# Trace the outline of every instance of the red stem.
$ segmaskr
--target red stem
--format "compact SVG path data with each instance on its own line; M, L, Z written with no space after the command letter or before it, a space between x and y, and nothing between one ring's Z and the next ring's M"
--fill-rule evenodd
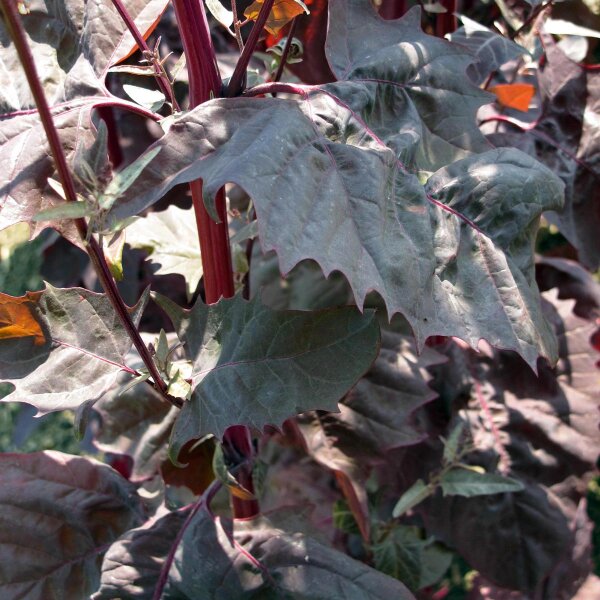
M173 0L173 3L187 61L190 90L190 109L200 104L220 95L222 84L211 39L210 32L202 0ZM202 180L196 180L190 184L198 231L204 275L204 282L206 302L210 304L217 302L221 297L228 298L234 295L233 273L229 240L224 189L219 190L216 200L216 207L220 222L214 222L207 213L202 196ZM225 442L231 445L244 457L251 457L253 452L249 430L244 426L229 427L224 436ZM238 518L246 518L258 514L259 508L257 501L246 501L233 497L233 515ZM249 490L253 490L251 471L244 467L240 474L240 483ZM253 49L251 45L250 55Z
M400 17L404 15L406 11L406 4L405 0L383 0L379 10L379 13L382 18L388 20L392 20Z
M217 209L221 223L215 223L207 213L202 196L202 180L197 180L190 183L193 204L195 209L196 221L200 244L204 278L205 298L207 304L217 303L221 297L228 298L234 295L234 288L232 262L229 244L224 188L218 191L216 199Z
M175 12L180 31L187 63L190 91L190 109L220 94L222 82L216 63L216 57L210 36L210 32L202 0L173 0ZM217 302L221 297L231 297L234 293L233 273L229 241L224 190L220 190L216 199L216 207L220 219L219 223L214 222L207 213L202 196L202 181L198 180L190 183L190 188L195 212L200 245L204 276L205 297L208 304Z
M45 131L59 177L68 201L77 202L75 186L43 89L38 76L35 64L17 8L17 4L11 0L2 0L2 10L5 17L5 21L23 67ZM95 238L89 236L87 224L84 218L74 219L75 225L85 245L100 282L127 333L153 378L155 386L168 401L175 402L167 393L167 388L159 373L153 360L136 327L111 275L102 250Z
M445 13L438 14L436 20L436 36L442 38L447 34L455 31L457 27L457 19L454 13L457 11L457 0L441 0L441 5L448 10Z

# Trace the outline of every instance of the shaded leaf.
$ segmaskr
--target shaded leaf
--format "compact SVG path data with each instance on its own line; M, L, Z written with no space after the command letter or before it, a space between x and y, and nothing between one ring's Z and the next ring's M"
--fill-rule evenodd
M4 598L26 598L30 600L47 600L51 598L84 598L97 589L100 576L100 558L116 538L142 520L142 514L135 488L109 467L92 459L72 456L56 452L41 452L29 454L0 454L0 478L3 484L0 489L1 521L0 554L3 566L0 572L0 592Z
M229 524L201 509L185 532L172 565L165 598L195 599L207 593L220 594L224 597L244 599L260 597L266 600L288 598L300 600L353 600L357 598L369 600L394 598L400 600L414 598L401 583L337 551L301 534L288 534L271 526L265 519L234 522L233 533ZM199 563L207 568L198 570Z
M265 29L270 33L274 35L295 17L304 13L309 13L305 4L300 0L274 0L271 11L265 25ZM244 16L252 21L256 20L262 7L264 0L255 0L252 4L245 9Z
M549 145L543 137L536 142L539 157L566 182L566 203L564 211L558 214L549 214L549 220L557 225L562 234L578 249L580 260L585 266L594 269L600 265L600 248L596 236L600 223L600 136L598 132L598 123L590 117L600 112L600 72L589 70L569 60L554 44L546 48L546 60L540 71L539 78L543 104L543 115L536 129L550 140Z
M97 398L107 390L124 367L123 358L131 345L131 341L106 296L76 288L59 290L46 283L46 289L17 299L4 296L3 313L5 331L16 331L18 336L4 337L0 344L0 380L13 384L15 389L1 400L25 402L36 407L38 415L57 410L75 409L86 402ZM138 322L147 300L146 292L131 312L134 322ZM81 323L87 324L83 329Z
M220 438L227 427L236 424L246 424L260 429L268 423L278 425L288 417L315 407L336 410L337 402L367 369L375 358L379 345L379 329L372 312L363 316L351 307L314 313L296 312L275 312L260 304L257 298L247 303L239 295L207 307L199 299L191 310L185 311L163 296L156 296L156 300L173 321L187 357L193 364L192 378L194 390L191 400L185 403L175 426L171 440L171 453L174 458L183 444L211 432Z
M455 390L460 395L472 395L466 409L478 463L492 469L500 458L513 476L525 481L533 479L551 489L530 487L519 493L468 499L436 498L424 514L436 524L433 533L444 531L444 540L456 548L472 566L497 585L534 594L534 590L552 590L552 597L571 597L568 589L589 566L579 552L583 547L570 531L576 505L585 493L584 481L595 471L600 435L597 425L597 356L590 347L590 336L596 325L572 314L574 301L558 301L554 292L543 294L548 301L543 303L558 334L560 359L555 370L541 364L538 378L513 353L497 352L486 356L469 352L460 360L453 356L453 372L461 371L464 388Z
M589 272L577 262L569 259L549 257L539 257L536 263L536 278L542 292L557 287L558 299L572 299L575 303L573 310L574 314L584 319L591 320L596 316L600 316L600 284L591 277Z
M184 210L171 205L166 211L149 213L146 217L136 219L126 230L126 241L131 247L147 249L150 253L150 261L158 266L155 274L162 275L174 273L181 274L185 279L188 298L192 297L203 274L196 224L193 209Z
M532 593L564 553L568 551L571 538L568 524L556 498L542 487L527 485L525 490L517 494L498 494L468 498L435 496L424 515L428 530L457 550L472 567L500 586Z
M130 456L133 460L132 470L129 476L131 481L141 482L152 477L160 470L160 466L167 458L167 447L172 425L179 411L166 402L151 385L130 385L136 379L122 373L116 385L93 404L93 410L99 418L99 424L94 434L93 445L103 452ZM127 364L138 370L143 368L143 363L135 350L131 349L126 357ZM145 342L150 340L142 333Z
M415 411L434 398L435 394L427 385L429 377L424 368L445 359L429 348L425 348L421 356L417 355L413 344L408 338L386 331L382 331L382 346L379 356L369 371L339 404L340 413L311 414L300 416L298 423L309 453L313 459L334 472L366 539L368 539L369 515L365 486L369 467L385 460L390 449L418 443L425 435L415 424Z
M121 600L152 600L155 587L160 575L162 566L180 530L190 513L190 508L163 514L149 520L140 527L128 531L112 544L105 554L102 565L101 584L97 592L92 596L92 600L113 600L117 597Z
M462 468L454 468L443 474L440 481L442 491L444 495L456 495L468 497L501 493L506 492L518 492L523 490L524 486L520 481L492 473L480 473L470 469Z

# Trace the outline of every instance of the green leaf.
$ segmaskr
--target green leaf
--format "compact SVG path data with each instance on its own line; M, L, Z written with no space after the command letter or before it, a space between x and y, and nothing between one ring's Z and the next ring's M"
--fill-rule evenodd
M16 388L1 400L25 402L34 406L39 415L58 410L75 409L86 402L100 397L115 381L123 366L124 357L131 345L130 339L106 296L78 288L58 289L46 283L46 289L17 298L0 294L0 380L10 383ZM134 322L138 323L149 294L145 292L137 305L130 310Z
M232 244L236 243L240 244L245 241L257 237L258 233L258 224L256 220L253 220L242 227L231 237L230 241Z
M94 460L50 451L28 454L0 454L0 505L3 523L0 556L3 565L0 580L0 595L4 598L26 598L30 600L47 600L51 598L86 598L98 588L100 576L99 559L111 543L121 534L143 521L143 512L134 486L109 467Z
M157 266L156 275L164 275L174 273L182 275L185 279L188 298L191 299L203 274L196 224L193 209L184 210L171 205L166 211L153 212L142 218L137 218L126 230L126 240L129 245L135 248L144 248L150 252L150 261Z
M128 84L124 84L123 89L128 96L136 103L147 108L153 112L157 112L163 105L166 99L163 93L159 91Z
M451 463L455 461L459 452L463 434L465 427L465 422L461 420L453 428L447 440L444 441L443 461L446 463Z
M115 201L119 199L134 183L141 174L145 167L149 165L161 150L161 148L155 146L147 151L125 168L115 174L113 178L106 187L98 200L99 206L105 210L109 210Z
M155 359L157 364L161 370L165 371L169 355L169 346L166 334L162 328L155 344Z
M43 252L49 243L53 242L56 234L48 236L41 236L31 241L24 241L13 245L4 243L3 234L10 232L7 228L0 235L0 253L2 257L0 264L0 289L4 293L16 296L21 295L29 291L38 290L43 287L40 271L43 263ZM26 231L25 240L30 236Z
M403 494L394 507L392 514L394 518L398 518L412 508L433 494L435 487L429 484L426 484L423 480L419 479Z
M518 492L524 490L524 486L520 481L510 478L491 473L480 473L469 469L461 468L456 468L448 471L442 475L440 483L444 495L456 495L469 497L502 493L507 492Z
M379 570L398 579L414 591L436 583L446 572L452 560L452 553L445 549L440 544L436 544L429 540L423 540L417 527L397 526L387 533L372 547L375 567Z
M168 394L174 397L188 400L191 396L192 390L191 385L184 376L179 369L176 369L173 375L170 376L167 389Z
M124 394L137 385L146 381L150 378L150 372L144 372L130 380L120 391L120 394Z
M186 442L210 433L220 437L229 425L244 424L261 429L268 423L278 425L291 416L313 408L336 410L338 401L367 369L375 358L379 348L379 328L372 312L360 315L356 309L348 307L311 313L296 311L276 312L262 305L256 298L248 303L239 296L208 306L199 301L188 312L164 297L155 295L155 299L171 318L188 359L193 363L193 396L183 407L171 438L171 455L175 457Z
M69 202L47 209L43 210L33 216L33 221L47 221L69 219L75 219L84 217L90 215L92 211L86 202Z

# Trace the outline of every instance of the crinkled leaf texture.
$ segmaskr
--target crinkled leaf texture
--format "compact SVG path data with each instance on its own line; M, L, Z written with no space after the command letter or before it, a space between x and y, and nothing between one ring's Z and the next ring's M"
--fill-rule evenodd
M143 512L134 487L108 466L91 459L48 451L29 454L0 454L0 505L1 509L0 558L0 597L5 598L26 598L30 600L50 600L62 598L86 598L98 588L100 577L100 557L121 534L143 521Z
M0 380L14 385L15 389L1 400L25 402L34 406L39 415L58 410L75 409L87 402L98 398L113 384L123 367L124 356L131 346L131 341L106 295L77 288L62 289L46 284L46 289L39 292L30 292L19 299L0 294ZM138 323L148 298L147 291L130 311L134 322ZM1 334L9 328L21 327L19 336L7 337ZM38 326L33 331L23 330L23 324ZM11 310L16 305L25 313Z
M116 216L123 217L157 200L172 184L203 177L205 192L212 197L226 182L236 182L254 198L263 250L276 250L283 273L305 258L315 259L326 274L338 269L346 276L361 307L369 290L380 292L390 315L400 311L410 322L420 347L429 335L447 335L460 337L476 347L482 337L495 346L516 350L533 366L539 354L553 359L556 345L539 309L539 295L533 277L532 243L541 211L561 204L562 184L547 168L517 150L497 150L463 159L435 173L424 188L415 176L408 173L387 146L352 112L338 106L330 94L317 93L302 101L255 99L218 100L204 104L176 122L158 144L162 146L161 161L147 169L134 197L117 208ZM194 145L203 156L194 159L189 147Z
M265 306L256 298L248 303L239 295L208 306L198 300L189 312L160 295L155 298L172 320L188 358L193 364L192 378L194 390L191 400L185 403L175 424L171 440L171 454L175 457L186 442L210 433L221 436L227 427L236 424L245 424L261 429L267 424L279 425L287 418L310 409L337 410L337 402L368 369L379 351L379 328L373 311L362 315L352 307L311 312L291 311L276 312Z
M230 522L213 515L204 507L199 507L184 526L182 520L190 511L168 514L150 525L127 533L108 550L103 566L102 585L94 600L107 600L117 597L123 600L150 600L170 546L177 543L169 571L169 575L162 599L197 600L201 598L261 599L332 600L377 599L412 600L413 596L401 583L325 545L299 533L289 534L277 529L264 519Z
M135 44L124 22L110 0L96 0L82 3L78 0L35 0L26 4L31 13L22 18L43 87L55 118L55 122L66 154L71 159L77 147L91 140L90 110L97 105L118 103L125 106L133 104L111 97L104 84L109 67L130 54ZM0 230L18 222L29 222L34 236L50 223L31 223L32 217L41 210L49 208L58 200L47 186L47 178L54 173L54 165L26 78L8 33L0 20L0 174ZM153 26L168 4L167 0L125 0L124 5L142 32L146 32ZM79 237L70 225L54 221L52 225L77 243Z
M335 0L330 3L331 26L327 43L327 57L339 81L324 86L303 88L300 100L244 98L213 100L178 118L160 142L161 160L149 166L132 191L114 209L113 218L129 217L153 203L177 183L202 178L207 207L214 214L214 196L225 183L233 182L245 189L254 200L263 250L276 250L284 274L304 259L315 259L326 275L338 270L347 278L360 307L370 290L381 294L390 316L400 311L410 322L420 347L430 335L458 336L476 347L482 337L495 346L516 350L534 367L539 354L553 359L556 345L539 309L539 298L532 271L532 246L540 212L561 207L563 185L552 172L517 150L489 151L474 123L475 110L489 97L471 85L464 72L469 60L465 49L421 33L417 10L396 21L382 21L366 2ZM433 171L447 164L423 186L413 171Z

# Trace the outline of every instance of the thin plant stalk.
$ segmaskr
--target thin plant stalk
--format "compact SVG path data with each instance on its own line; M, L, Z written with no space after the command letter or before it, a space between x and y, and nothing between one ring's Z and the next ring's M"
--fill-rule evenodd
M65 195L66 199L71 202L77 202L75 185L46 99L18 12L16 3L11 0L3 0L1 5L5 21L23 67L43 125ZM73 221L83 241L99 280L128 335L153 379L156 389L173 404L177 402L167 394L167 387L138 331L124 302L119 293L104 256L103 250L94 237L89 235L87 223L84 218L78 218Z
M153 51L149 47L134 21L121 0L112 0L114 6L124 22L139 48L147 56L153 55ZM170 79L164 66L157 64L157 60L152 60L151 63L154 69L157 83L165 97L169 99L174 111L180 112L180 107L176 99Z
M295 16L292 21L287 35L286 43L282 52L281 59L276 72L273 78L273 82L277 82L280 80L286 65L295 32L297 27L298 16Z
M238 16L237 5L237 0L231 0L231 7L233 15L233 25L236 39L240 52L242 52L244 48L244 44L241 33L241 26L240 21Z
M251 58L267 20L273 6L275 0L265 0L261 8L258 16L245 45L239 60L236 65L227 89L227 97L233 97L239 95L243 89L246 76L246 72Z

